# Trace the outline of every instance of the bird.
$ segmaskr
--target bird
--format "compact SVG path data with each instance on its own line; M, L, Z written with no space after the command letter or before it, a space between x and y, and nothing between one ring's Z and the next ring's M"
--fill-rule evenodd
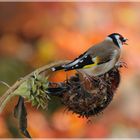
M102 75L106 73L114 67L118 62L121 54L122 46L125 45L129 45L125 42L129 39L123 37L121 34L117 33L111 33L113 34L109 34L103 41L92 46L85 52L78 57L72 61L66 64L50 68L54 72L60 70L68 71L71 70L76 70L79 72L89 76L90 77L95 76L93 77Z

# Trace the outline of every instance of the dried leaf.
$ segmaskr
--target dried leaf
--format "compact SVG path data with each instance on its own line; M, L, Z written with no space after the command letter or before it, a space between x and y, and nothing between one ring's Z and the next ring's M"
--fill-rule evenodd
M17 120L18 118L19 128L20 130L23 135L28 138L32 138L31 137L28 131L27 130L27 114L26 109L24 103L24 98L20 96L17 104L14 109L14 116Z

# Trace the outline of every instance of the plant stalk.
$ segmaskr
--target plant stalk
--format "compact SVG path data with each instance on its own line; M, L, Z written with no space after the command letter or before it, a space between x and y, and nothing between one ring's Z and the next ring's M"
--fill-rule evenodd
M11 98L12 97L15 95L13 94L16 89L24 82L30 78L30 77L34 75L34 73L37 73L43 75L44 73L47 77L48 74L48 76L52 74L52 72L51 68L57 66L65 64L71 62L68 60L61 60L63 61L58 61L44 66L37 69L29 74L22 78L19 79L21 80L16 81L15 84L12 85L0 98L0 112L1 114L4 108L7 103Z

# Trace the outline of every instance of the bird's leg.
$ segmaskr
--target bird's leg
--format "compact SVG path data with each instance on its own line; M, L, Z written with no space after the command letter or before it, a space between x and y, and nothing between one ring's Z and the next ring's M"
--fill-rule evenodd
M127 65L128 64L123 61L120 61L118 62L114 65L118 68L119 68L123 67L128 68Z

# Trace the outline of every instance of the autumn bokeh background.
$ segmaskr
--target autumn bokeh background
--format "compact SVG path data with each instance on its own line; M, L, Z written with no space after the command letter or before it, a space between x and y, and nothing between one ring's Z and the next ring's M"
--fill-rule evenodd
M62 137L85 137L90 138L97 137L101 138L106 137L140 137L140 77L140 45L139 41L140 35L140 3L117 3L119 2L111 3L82 3L78 2L64 3L55 3L0 3L0 79L12 85L16 80L37 68L56 60L69 59L73 59L82 53L93 44L102 40L109 34L115 32L120 33L129 39L128 44L130 46L124 46L122 55L122 59L128 64L128 69L121 69L121 83L111 104L104 110L103 114L94 117L92 124L88 124L86 119L79 118L75 115L64 111L65 109L56 98L51 102L47 111L38 110L27 104L28 110L28 129L33 137L47 137L51 138ZM17 129L18 127L17 121L13 117L12 111L17 99L13 99L7 106L2 115L0 115L0 137L22 137ZM59 72L52 80L59 81L63 80L66 75ZM0 95L7 89L1 84L0 89Z

